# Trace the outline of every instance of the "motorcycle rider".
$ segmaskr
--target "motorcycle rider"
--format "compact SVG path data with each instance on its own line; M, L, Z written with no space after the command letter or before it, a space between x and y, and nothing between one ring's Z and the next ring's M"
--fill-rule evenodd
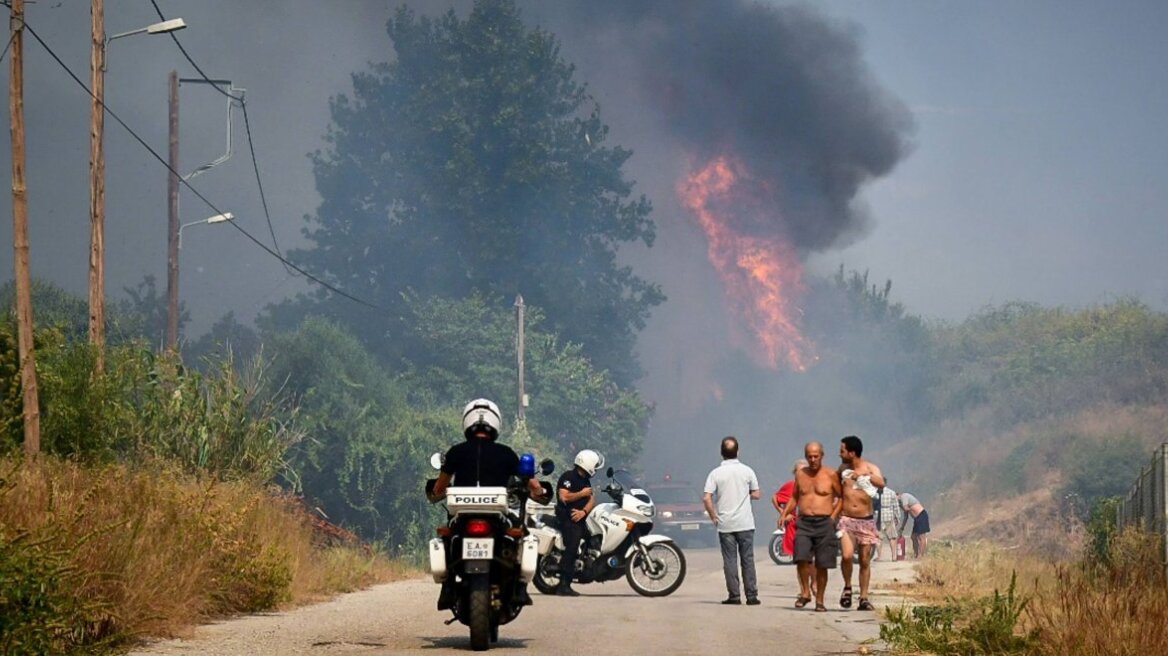
M501 415L497 405L488 399L480 398L470 402L463 408L462 419L465 441L455 445L446 452L443 463L429 499L432 503L444 499L450 485L494 487L506 486L511 476L518 472L519 458L513 449L496 441L502 426ZM443 582L438 602L438 610L444 610L453 606L456 592L452 577ZM545 504L548 497L536 479L532 478L528 482L529 492L533 498ZM519 593L524 605L532 603L523 585Z
M579 592L575 591L571 586L581 541L587 536L588 532L584 521L595 505L595 500L590 479L603 464L603 458L596 450L584 449L577 454L574 461L574 468L561 475L557 484L557 497L556 512L565 546L560 563L560 582L555 594L563 596L579 596Z

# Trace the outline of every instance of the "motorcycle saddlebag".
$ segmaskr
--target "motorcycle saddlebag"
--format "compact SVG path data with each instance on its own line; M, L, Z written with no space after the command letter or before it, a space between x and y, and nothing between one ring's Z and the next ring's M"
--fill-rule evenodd
M429 552L429 558L430 568L433 579L436 583L441 583L445 581L447 577L447 571L445 547L442 539L438 538L430 539Z

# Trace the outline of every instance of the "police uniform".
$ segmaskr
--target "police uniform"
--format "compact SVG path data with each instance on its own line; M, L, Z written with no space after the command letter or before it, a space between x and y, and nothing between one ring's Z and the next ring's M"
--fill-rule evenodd
M559 490L575 493L591 487L590 477L581 471L579 467L574 467L562 474L557 483L557 498L556 511L565 545L563 556L560 565L560 588L568 588L574 575L581 540L587 536L587 528L584 520L573 522L571 514L573 510L585 510L590 498L584 497L566 503L560 499Z

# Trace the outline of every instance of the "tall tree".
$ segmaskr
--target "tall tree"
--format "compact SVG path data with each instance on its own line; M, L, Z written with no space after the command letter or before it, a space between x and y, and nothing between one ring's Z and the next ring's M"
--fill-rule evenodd
M403 291L460 298L474 291L511 298L517 293L546 311L550 329L582 347L587 358L625 385L639 377L633 344L652 307L665 300L661 290L616 261L621 243L654 241L650 202L635 196L621 169L632 152L604 145L608 130L585 87L573 80L574 67L561 58L556 38L543 30L527 28L511 0L479 0L464 20L451 11L437 18L419 17L403 6L387 24L397 59L353 75L353 94L332 99L327 151L313 154L317 187L324 200L304 231L314 247L293 253L298 265L388 310L377 314L350 303L348 308L324 294L272 309L274 323L287 325L309 304L330 304L324 311L348 324L370 348L391 359L399 355L388 336L402 335Z

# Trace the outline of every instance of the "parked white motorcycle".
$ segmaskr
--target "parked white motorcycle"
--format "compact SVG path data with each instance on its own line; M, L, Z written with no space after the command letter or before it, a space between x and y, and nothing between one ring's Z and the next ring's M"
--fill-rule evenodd
M642 595L652 597L669 595L680 587L686 574L686 560L680 547L669 537L651 533L655 507L647 492L625 471L615 471L610 467L607 471L608 482L602 491L611 498L613 502L597 503L586 519L588 535L579 551L573 583L603 582L626 577L633 590ZM558 527L558 518L545 512L528 513L528 533L538 539L539 558L533 582L542 593L553 595L560 579L559 566L564 550L564 539Z

